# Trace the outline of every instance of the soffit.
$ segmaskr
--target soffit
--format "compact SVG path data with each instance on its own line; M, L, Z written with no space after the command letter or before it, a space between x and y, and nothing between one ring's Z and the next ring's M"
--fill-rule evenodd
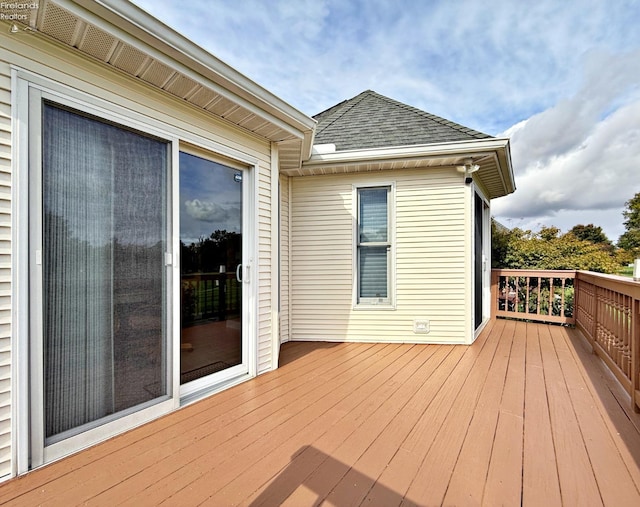
M355 150L348 152L338 152L321 155L314 155L298 167L280 171L289 176L335 175L340 174L437 168L449 168L456 170L470 159L481 168L471 176L477 181L481 181L488 194L487 197L491 199L503 196L515 191L515 187L508 140L491 138L465 143L446 143L441 145L400 147L381 150ZM464 175L459 173L462 180Z
M82 0L77 2L44 0L38 3L38 9L31 12L30 26L39 32L127 74L160 89L243 129L273 142L288 141L300 150L310 146L313 135L313 120L285 105L269 103L270 94L264 90L267 100L251 94L247 87L252 85L260 91L264 91L233 70L228 73L239 76L238 83L222 75L217 75L215 70L187 56L178 60L179 50L158 39L156 47L152 45L154 35L139 31L148 35L144 41L131 34L134 30L124 31L122 27L135 24L125 18L116 26L117 14L103 6L103 2L90 2ZM135 14L161 24L134 6L124 6L135 10ZM111 18L113 22L104 21L96 15L98 11ZM191 44L185 39L181 38L180 43ZM231 69L224 64L219 64L226 69ZM201 52L205 51L193 46Z

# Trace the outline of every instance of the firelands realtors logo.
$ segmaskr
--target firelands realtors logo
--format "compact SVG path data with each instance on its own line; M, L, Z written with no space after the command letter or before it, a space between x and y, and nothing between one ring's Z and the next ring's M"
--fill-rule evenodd
M24 23L28 23L30 15L29 11L37 10L38 6L38 2L0 2L0 21L16 21Z

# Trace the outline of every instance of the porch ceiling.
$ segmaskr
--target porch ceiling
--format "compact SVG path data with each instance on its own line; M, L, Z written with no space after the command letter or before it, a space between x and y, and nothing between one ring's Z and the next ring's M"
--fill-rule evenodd
M281 368L191 405L158 420L0 486L0 504L25 505L47 504L144 505L310 505L324 500L334 505L575 505L640 506L640 416L622 409L629 404L617 382L602 370L600 360L588 351L581 333L570 328L501 320L492 322L472 346L342 343L287 343L282 347Z
M41 0L35 10L27 11L31 17L28 25L38 32L94 58L124 73L158 88L243 129L274 142L289 141L290 149L297 148L299 160L303 149L310 151L315 121L292 107L132 4L110 0Z

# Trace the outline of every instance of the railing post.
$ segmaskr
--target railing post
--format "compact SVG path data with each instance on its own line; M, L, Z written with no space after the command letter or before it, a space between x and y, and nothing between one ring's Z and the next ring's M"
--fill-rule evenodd
M575 322L576 327L582 324L579 318L580 316L580 272L576 271L574 275L573 285L574 289L573 310L573 315Z
M631 344L630 342L631 352L631 393L632 407L635 413L640 413L640 399L638 394L640 391L640 300L634 298L632 303Z
M491 300L490 315L491 319L495 319L497 314L498 306L498 293L499 277L496 271L491 271Z
M592 335L594 344L599 344L598 337L598 328L600 320L599 317L600 304L599 297L599 287L596 283L593 286L594 309L592 330L593 329ZM593 349L593 353L597 355L597 350L594 345Z

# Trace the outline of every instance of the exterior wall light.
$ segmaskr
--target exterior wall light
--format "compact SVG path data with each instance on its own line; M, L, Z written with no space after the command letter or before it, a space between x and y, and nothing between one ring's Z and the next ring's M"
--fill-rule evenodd
M465 160L465 164L461 166L457 166L457 170L465 175L465 184L470 184L474 179L470 176L481 168L479 165L474 163L472 158L470 158Z

